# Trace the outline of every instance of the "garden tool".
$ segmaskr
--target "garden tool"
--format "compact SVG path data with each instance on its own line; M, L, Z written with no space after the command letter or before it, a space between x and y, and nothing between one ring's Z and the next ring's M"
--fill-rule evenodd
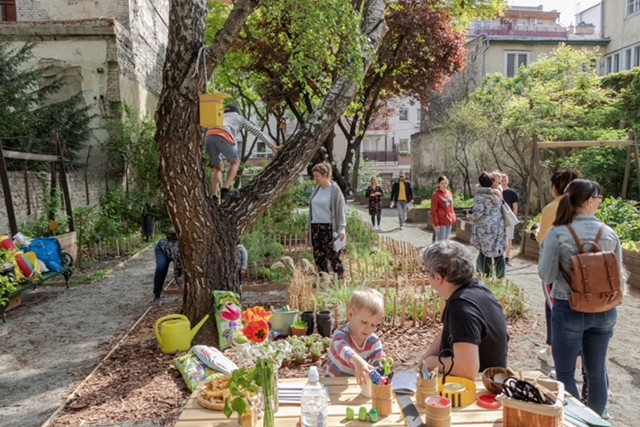
M200 329L211 315L207 314L196 326L192 328L189 320L186 316L178 314L171 314L163 317L157 320L155 326L156 337L161 347L163 353L168 354L187 351L190 349L192 340Z

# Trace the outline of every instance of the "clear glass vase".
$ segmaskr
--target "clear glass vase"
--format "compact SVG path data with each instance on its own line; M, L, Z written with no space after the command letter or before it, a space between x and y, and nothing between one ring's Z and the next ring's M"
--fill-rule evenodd
M273 361L264 359L259 359L256 363L256 369L259 374L260 384L262 388L263 402L263 427L274 427L274 414L279 405L277 390L277 379Z

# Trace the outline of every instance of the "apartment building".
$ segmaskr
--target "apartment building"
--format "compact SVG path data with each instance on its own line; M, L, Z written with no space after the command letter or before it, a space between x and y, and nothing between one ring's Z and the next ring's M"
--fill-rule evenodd
M621 0L619 1L604 1L599 4L602 11L601 21L603 35L608 38L610 42L603 53L603 59L600 70L602 75L628 70L640 66L640 0Z
M483 78L492 73L500 73L507 77L514 77L521 67L528 67L540 57L550 53L561 43L579 48L584 47L596 49L599 53L604 53L610 40L595 32L595 25L585 23L569 28L563 27L558 21L560 14L556 10L544 11L543 6L533 7L525 7L513 6L497 19L474 21L469 29L467 46L468 52L466 69L455 75L442 94L434 94L429 110L423 116L420 132L413 136L411 141L414 161L413 168L418 177L417 182L430 186L448 163L438 146L442 124L447 116L446 112L454 104L461 101L482 84Z

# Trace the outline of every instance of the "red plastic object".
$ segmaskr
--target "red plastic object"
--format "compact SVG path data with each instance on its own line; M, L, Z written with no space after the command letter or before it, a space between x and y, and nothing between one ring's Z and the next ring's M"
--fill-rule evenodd
M20 270L24 276L28 279L32 276L33 272L33 266L23 254L18 253L15 257L16 262ZM30 269L30 264L31 264L31 268Z
M502 408L502 404L497 400L495 395L491 394L485 394L480 396L479 396L477 400L478 405L487 409L491 409L493 410Z
M17 249L12 240L7 236L0 236L0 246L5 249L8 250L15 250Z

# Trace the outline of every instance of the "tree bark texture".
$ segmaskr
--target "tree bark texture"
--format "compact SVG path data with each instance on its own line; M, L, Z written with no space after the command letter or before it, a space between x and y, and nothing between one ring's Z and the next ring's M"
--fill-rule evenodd
M305 124L286 145L278 157L240 191L240 198L215 205L210 197L203 161L203 144L199 121L199 94L204 92L206 81L230 47L249 16L259 4L254 0L238 0L223 28L216 36L213 44L203 50L207 12L206 0L173 0L171 4L168 43L163 75L163 87L157 113L157 139L160 151L160 170L165 198L172 221L178 233L185 272L186 284L183 312L193 322L203 317L211 307L213 290L219 289L239 291L235 263L235 246L239 237L272 203L282 196L311 159L355 96L357 83L350 75L337 79L321 108L313 112ZM369 0L365 4L362 27L370 42L365 62L368 68L386 30L384 19L385 0Z

